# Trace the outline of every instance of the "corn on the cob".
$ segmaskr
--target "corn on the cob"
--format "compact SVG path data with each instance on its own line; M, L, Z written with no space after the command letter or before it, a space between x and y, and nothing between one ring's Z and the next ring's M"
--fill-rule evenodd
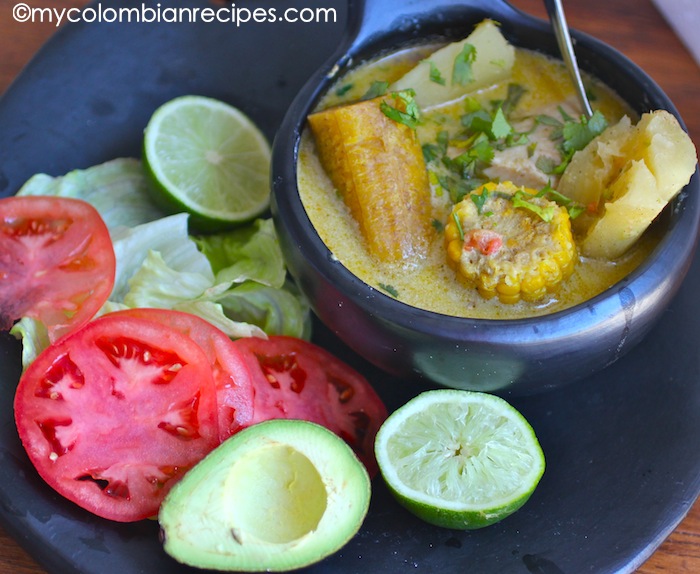
M314 113L308 119L321 162L336 189L340 192L352 215L358 223L369 252L384 262L395 262L425 256L432 227L430 217L430 186L421 147L413 128L388 118L380 109L380 102L386 98L375 98Z
M572 273L577 256L568 213L566 209L543 197L535 197L536 192L505 183L497 184L489 183L474 191L455 206L445 228L445 240L448 260L469 283L475 286L484 298L498 297L502 303L516 303L520 300L536 301L553 291ZM520 189L520 195L532 209L522 207L516 200ZM537 210L547 214L545 218L538 214Z

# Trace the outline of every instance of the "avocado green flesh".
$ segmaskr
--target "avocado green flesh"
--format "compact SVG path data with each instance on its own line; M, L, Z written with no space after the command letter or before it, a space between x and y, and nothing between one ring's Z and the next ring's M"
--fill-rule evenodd
M296 420L277 420L256 424L231 437L191 470L170 492L161 506L159 517L166 552L180 562L200 568L236 571L280 571L296 569L316 562L337 551L358 531L368 510L370 495L370 479L363 465L344 441L320 425Z
M292 542L314 531L317 527L327 507L327 496L321 476L308 458L288 445L271 445L247 454L234 464L226 484L227 507L234 509L231 517L234 527L262 542L280 544Z

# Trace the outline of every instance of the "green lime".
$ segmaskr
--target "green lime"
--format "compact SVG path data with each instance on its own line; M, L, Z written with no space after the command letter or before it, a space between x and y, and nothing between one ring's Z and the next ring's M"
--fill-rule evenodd
M143 155L146 169L152 180L154 193L157 201L171 211L185 211L190 213L193 226L206 230L224 229L249 220L261 214L269 206L270 192L270 146L264 135L250 119L238 109L218 100L201 96L182 96L166 102L154 112L145 130Z
M495 523L516 511L527 501L536 487L545 469L544 455L532 428L522 415L504 399L484 393L445 389L424 392L393 412L381 427L376 437L375 452L383 478L398 501L417 516L429 523L452 529L476 529Z

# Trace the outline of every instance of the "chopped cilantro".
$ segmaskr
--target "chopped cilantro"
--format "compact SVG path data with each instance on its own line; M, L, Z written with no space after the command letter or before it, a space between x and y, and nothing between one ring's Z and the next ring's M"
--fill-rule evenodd
M558 128L562 128L564 124L558 119L548 115L541 114L535 117L536 122L540 123L540 124Z
M493 118L490 129L493 139L503 139L510 135L513 131L512 127L506 119L501 107L499 107Z
M476 110L470 111L463 115L460 120L463 127L464 127L471 132L489 132L493 121L491 115L485 109L478 109Z
M343 96L353 88L353 83L349 83L342 86L341 86L336 89L335 93L338 97L342 97Z
M552 174L556 173L556 170L559 165L556 160L548 156L539 156L535 163L536 167L541 171L546 174Z
M449 135L447 131L440 131L436 139L436 143L427 143L422 146L423 154L426 163L440 159L446 154L449 142Z
M379 283L378 286L383 290L393 297L398 299L399 295L398 290L394 287L392 285L388 285L383 283Z
M456 225L459 232L460 240L463 241L465 237L462 225L460 220L456 212L454 211L453 210L452 215L453 219Z
M422 150L424 159L426 163L437 160L442 157L443 153L439 145L430 143L422 144Z
M477 208L477 212L480 216L482 214L483 208L489 196L489 191L484 188L480 194L473 193L469 196Z
M595 137L601 133L607 126L607 122L604 117L599 111L595 111L592 117L588 120L583 116L579 123L572 120L566 122L563 128L563 133L564 141L562 145L565 152L581 150Z
M440 85L445 85L446 81L438 68L433 62L430 62L430 66L429 77L431 81Z
M544 197L556 203L561 206L566 208L571 219L574 219L583 213L586 208L581 204L573 200L554 189L548 184L537 193L537 197Z
M361 99L364 100L369 100L386 94L389 86L389 83L385 81L373 81L372 83Z
M549 116L538 116L537 121L543 124L552 126L556 128L551 135L551 139L559 142L559 148L564 159L557 166L550 160L545 159L537 162L537 167L546 174L562 174L568 165L575 152L581 150L592 140L607 128L607 120L597 109L588 120L583 116L577 121L560 108L563 122Z
M452 76L451 80L453 85L465 85L473 81L473 76L472 65L476 58L476 49L472 44L464 43L462 50L456 57L453 64Z
M439 175L438 180L441 187L447 191L453 204L460 202L465 196L478 187L483 185L484 181L476 178L459 178L448 175Z
M527 199L533 197L520 189L513 194L512 199L514 207L518 207L527 209L539 216L543 221L548 222L553 219L556 207L552 205L540 206Z
M521 84L509 83L506 99L500 105L506 115L510 114L517 106L520 100L526 92L526 90Z
M442 233L444 230L444 223L441 221L437 219L433 219L431 223L432 223L432 227L437 231L435 232Z
M414 129L420 124L420 111L417 104L414 99L415 93L412 89L408 89L397 92L393 92L389 95L394 101L398 107L391 106L385 101L380 102L380 108L383 113L392 120Z

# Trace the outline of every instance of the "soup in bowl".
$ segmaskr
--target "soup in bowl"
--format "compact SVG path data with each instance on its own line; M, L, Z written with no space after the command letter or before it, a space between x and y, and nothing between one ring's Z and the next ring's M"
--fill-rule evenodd
M450 21L463 23L444 32L445 7L437 6L411 19L414 25L377 31L381 19L369 4L339 56L309 82L290 109L275 142L273 156L273 212L291 272L320 319L357 353L393 375L422 377L446 386L504 393L537 393L588 375L617 360L646 334L679 286L694 252L698 221L697 180L688 183L696 163L695 151L667 97L647 76L611 48L584 36L577 43L595 113L591 118L582 117L562 63L556 59L556 44L547 26L510 8L504 1L463 7Z

